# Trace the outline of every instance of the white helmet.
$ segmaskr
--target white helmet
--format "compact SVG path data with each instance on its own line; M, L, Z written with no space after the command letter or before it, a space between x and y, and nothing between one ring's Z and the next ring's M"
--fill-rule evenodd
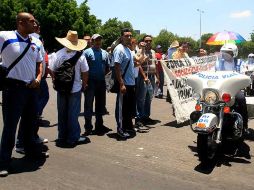
M220 51L223 52L229 52L229 51L233 53L233 56L234 58L237 57L238 53L238 49L236 45L231 43L226 43L228 44L224 44L221 48Z
M248 58L254 58L254 54L252 53L251 52L248 56Z

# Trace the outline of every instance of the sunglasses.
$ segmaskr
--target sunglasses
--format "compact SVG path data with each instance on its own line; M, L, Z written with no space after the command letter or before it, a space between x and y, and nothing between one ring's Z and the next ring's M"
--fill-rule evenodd
M145 40L145 42L152 42L152 40Z
M133 37L131 36L133 35L124 35L124 37L129 38Z

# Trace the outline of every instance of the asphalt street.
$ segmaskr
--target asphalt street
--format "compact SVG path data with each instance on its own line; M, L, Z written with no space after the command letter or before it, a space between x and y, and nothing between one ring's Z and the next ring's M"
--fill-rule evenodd
M151 118L156 120L156 124L150 125L150 129L142 133L137 133L136 137L123 141L117 138L116 131L116 126L114 116L115 98L115 94L107 94L107 108L110 114L104 117L105 126L113 130L104 136L89 135L91 143L78 146L74 148L60 148L55 146L55 142L57 135L57 123L56 92L52 89L50 79L48 80L50 87L50 99L43 115L45 126L40 128L39 135L49 139L48 147L50 155L48 159L32 163L22 158L23 156L14 152L13 169L12 174L5 178L0 178L0 190L120 190L172 190L176 189L181 190L213 190L217 189L230 190L254 190L254 166L253 162L254 138L254 121L250 119L249 124L251 133L249 137L242 146L242 154L237 157L224 156L215 167L208 169L203 169L199 167L199 163L196 151L196 134L193 133L187 124L177 125L175 119L172 114L172 105L165 101L165 99L154 99L152 103L152 113ZM83 102L82 98L82 110L79 119L82 130L84 133ZM2 116L0 116L1 123L0 132L2 129Z

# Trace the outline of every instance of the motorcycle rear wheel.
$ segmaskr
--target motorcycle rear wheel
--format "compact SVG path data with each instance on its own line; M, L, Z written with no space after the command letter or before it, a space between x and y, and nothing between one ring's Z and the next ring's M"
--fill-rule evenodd
M206 135L204 134L198 134L197 139L197 150L199 159L202 164L210 164L215 160L217 152L217 147L218 147L215 141L216 133L216 132Z

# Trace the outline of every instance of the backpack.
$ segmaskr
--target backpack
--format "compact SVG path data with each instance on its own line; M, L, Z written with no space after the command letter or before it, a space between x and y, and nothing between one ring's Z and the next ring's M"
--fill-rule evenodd
M55 78L53 82L53 87L57 92L65 94L70 94L73 87L74 80L75 76L75 66L78 60L81 56L83 52L84 51L77 51L75 55L71 58L63 62L54 72Z

